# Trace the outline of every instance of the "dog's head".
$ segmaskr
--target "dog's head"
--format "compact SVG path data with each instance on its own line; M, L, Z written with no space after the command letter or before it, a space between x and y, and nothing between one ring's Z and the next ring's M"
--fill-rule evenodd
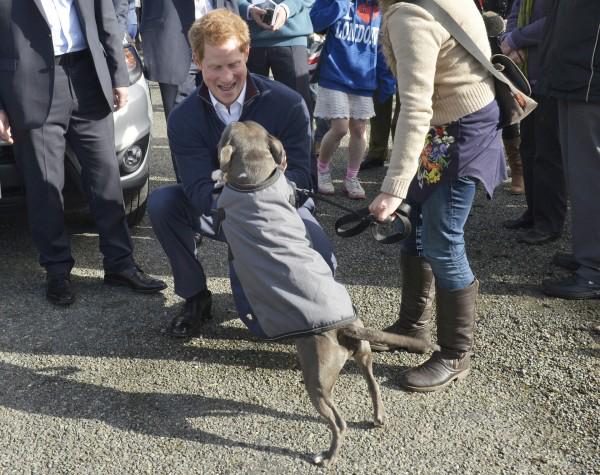
M259 124L253 121L245 121L243 122L233 122L228 125L222 135L218 147L219 163L223 181L232 184L251 186L260 184L270 177L277 166L284 170L286 166L286 158L282 143L276 138L271 135Z

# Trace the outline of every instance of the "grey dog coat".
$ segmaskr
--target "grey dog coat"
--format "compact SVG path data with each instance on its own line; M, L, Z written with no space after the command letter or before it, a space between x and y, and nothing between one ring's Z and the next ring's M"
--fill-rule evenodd
M294 190L280 170L276 169L272 176L260 185L246 188L229 184L225 185L217 202L222 221L221 225L230 249L232 264L252 311L251 315L241 316L242 320L253 332L266 339L273 339L317 333L349 323L357 318L350 297L343 285L335 281L330 268L323 258L312 246L304 224L292 204Z

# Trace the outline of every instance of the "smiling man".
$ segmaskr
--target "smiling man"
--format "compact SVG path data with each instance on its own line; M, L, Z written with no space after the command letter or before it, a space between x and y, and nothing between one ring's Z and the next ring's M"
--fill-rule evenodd
M224 240L223 235L214 229L211 212L215 208L216 190L211 175L218 167L217 148L222 132L229 123L235 121L254 120L282 142L287 155L286 177L300 188L311 188L311 136L308 110L301 96L283 84L248 73L246 63L249 53L250 38L247 24L238 16L226 10L221 9L213 11L194 23L189 32L189 37L194 59L203 76L203 83L172 112L168 121L168 133L170 148L180 174L181 183L162 187L154 191L149 199L149 212L153 228L170 261L174 278L175 293L185 299L184 307L167 328L167 334L178 337L195 336L200 330L204 321L210 317L211 297L202 266L197 258L196 235L200 233L213 239ZM334 270L332 250L329 241L311 213L315 205L309 199L297 208L315 247ZM230 267L232 288L238 311L243 316L252 312L244 298L242 290Z

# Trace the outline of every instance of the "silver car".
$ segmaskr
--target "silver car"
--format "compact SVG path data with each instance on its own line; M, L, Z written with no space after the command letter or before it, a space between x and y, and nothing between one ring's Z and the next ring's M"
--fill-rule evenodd
M127 43L123 46L129 74L129 101L125 107L114 113L116 159L119 164L125 206L129 224L134 225L141 221L145 213L149 184L149 163L151 144L150 136L152 121L152 107L148 87L143 74L142 64L137 51L132 44ZM22 180L13 157L12 146L0 141L0 215L17 215L25 212L25 192ZM65 162L65 185L63 191L65 203L65 211L67 215L85 215L89 213L81 179L81 166L74 152L67 143Z

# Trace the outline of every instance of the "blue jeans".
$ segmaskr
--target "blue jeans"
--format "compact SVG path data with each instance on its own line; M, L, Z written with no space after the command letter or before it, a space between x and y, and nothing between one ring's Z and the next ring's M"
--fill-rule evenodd
M423 256L431 266L436 282L436 286L443 289L452 290L462 289L470 285L474 279L466 254L464 236L464 229L474 198L477 180L471 177L461 177L454 180L439 184L423 204L411 204L411 221L413 228L411 235L403 242L402 252L411 255Z

